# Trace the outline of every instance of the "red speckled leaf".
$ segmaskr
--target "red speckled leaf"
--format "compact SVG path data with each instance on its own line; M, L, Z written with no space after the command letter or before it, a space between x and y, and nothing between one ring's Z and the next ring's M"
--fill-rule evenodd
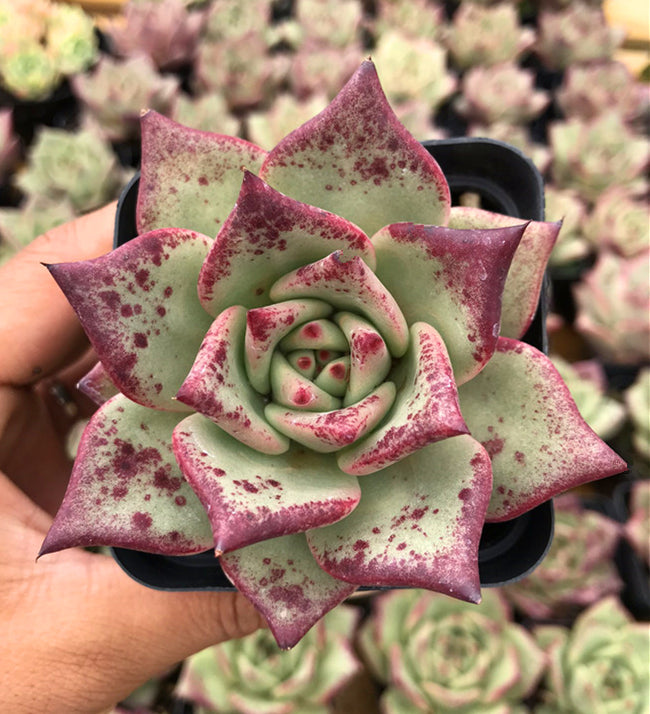
M481 445L469 436L462 435L429 446L416 452L400 463L370 477L360 477L361 501L356 510L339 523L309 532L307 536L310 547L320 565L333 576L360 585L421 587L445 593L461 599L476 602L481 598L478 568L478 548L492 483L489 457Z
M528 224L513 258L503 293L501 324L501 335L517 339L522 337L530 325L537 309L544 274L548 260L561 228L561 222L540 222L532 221ZM449 223L450 227L461 229L479 229L508 227L521 224L521 219L494 213L480 209L467 207L454 207L451 211Z
M61 506L41 549L41 555L70 547L103 545L129 548L160 554L177 555L201 552L214 546L208 518L203 507L183 476L176 462L171 446L172 431L183 415L156 411L135 404L122 395L117 395L101 406L91 419L82 437L68 488Z
M368 238L359 228L342 218L279 193L250 172L245 172L244 179L236 205L217 237L201 272L199 280L199 296L206 310L215 316L228 305L239 304L249 308L269 304L268 291L273 282L290 270L315 261L337 250L341 250L346 257L359 256L371 267L375 265L374 249Z
M153 231L132 240L106 255L87 261L49 265L49 270L74 308L97 354L110 378L122 393L144 406L175 411L188 411L174 397L191 367L202 340L212 320L202 308L196 294L196 280L210 243L210 238L190 231L171 228Z
M295 447L284 454L270 458L241 444L202 416L192 415L181 422L174 432L173 443L177 459L187 479L205 506L212 524L216 552L226 552L269 538L300 532L334 522L346 516L358 503L360 493L356 478L340 473L334 459Z
M398 357L402 356L406 350L408 342L408 327L399 306L374 273L358 256L345 261L338 251L318 261L289 272L274 283L269 293L273 300L285 300L293 298L319 298L342 310L349 310L360 313L371 321L381 334L393 356Z
M480 371L493 354L498 336L501 312L501 298L511 261L525 228L521 223L517 226L494 230L457 230L443 227L415 225L406 223L387 226L372 237L377 253L377 275L399 304L408 323L423 321L435 327L442 336L450 356L457 385L467 381Z
M264 416L265 399L249 384L244 365L244 339L246 327L246 309L240 306L234 306L224 311L214 320L202 343L190 372L177 393L178 400L211 419L225 431L243 443L266 454L281 454L289 448L289 440L268 424Z
M295 534L273 539L221 556L221 563L224 571L233 584L250 600L265 617L274 636L280 647L286 649L293 647L318 620L356 590L356 586L333 578L319 567L310 552L304 534Z
M304 202L324 208L346 218L359 226L370 235L386 224L404 221L443 225L447 222L450 203L449 188L440 168L433 158L401 125L387 101L372 62L366 60L337 96L325 110L290 134L269 153L260 171L260 176L278 190Z
M444 344L435 329L424 323L416 323L411 328L411 343L408 351L395 373L390 375L398 387L397 395L392 409L382 426L365 438L340 453L338 458L339 466L344 472L358 475L371 474L403 459L414 452L436 441L468 432L459 408L457 391L450 363Z
M113 396L120 392L113 383L101 362L98 362L76 385L78 390L100 406Z
M238 138L191 129L175 122L153 111L146 111L141 118L142 148L141 172L136 213L138 233L173 226L195 230L214 238L236 202L242 181L242 166L256 172L266 155L265 151L254 145Z
M626 469L626 465L591 429L582 419L566 385L548 358L530 345L515 340L500 338L493 358L479 376L459 389L461 408L473 436L483 444L492 458L494 478L494 487L487 520L496 521L507 520L527 511L559 493L587 482L616 474Z

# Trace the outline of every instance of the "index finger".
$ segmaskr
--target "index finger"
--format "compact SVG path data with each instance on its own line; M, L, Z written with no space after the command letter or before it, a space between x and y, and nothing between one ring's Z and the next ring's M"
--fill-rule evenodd
M27 385L59 369L80 353L87 343L78 320L69 304L43 264L75 261L93 258L106 253L112 248L112 238L116 204L112 204L47 232L38 238L0 267L0 384Z

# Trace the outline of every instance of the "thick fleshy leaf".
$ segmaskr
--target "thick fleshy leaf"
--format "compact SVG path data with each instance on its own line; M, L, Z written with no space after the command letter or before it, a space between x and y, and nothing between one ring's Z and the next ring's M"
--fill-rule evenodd
M343 218L279 193L250 172L245 172L240 194L234 208L217 237L201 272L199 282L199 296L206 310L215 315L228 306L238 303L248 308L268 304L268 291L273 282L287 272L305 264L313 262L337 250L341 250L346 257L359 256L373 268L375 263L374 250L368 238L359 228Z
M274 283L270 291L271 299L278 301L294 298L319 298L342 310L349 310L360 313L373 323L383 337L393 356L398 357L403 356L408 344L408 327L398 304L370 268L358 256L346 261L340 252L335 252L319 261L304 266L286 274Z
M512 261L502 297L501 336L517 339L521 338L531 324L537 309L543 279L547 263L561 228L561 222L546 222L532 221L528 223ZM521 219L470 207L452 207L448 226L459 229L489 229L520 225Z
M224 572L233 583L256 607L264 615L279 646L286 649L294 646L318 620L356 590L356 585L335 579L322 570L315 561L307 545L305 534L296 534L273 539L223 555L221 561Z
M487 520L498 521L510 519L562 492L586 482L610 476L626 469L626 464L591 429L581 417L568 389L550 360L543 354L528 344L506 338L500 338L493 359L476 378L459 389L461 408L472 435L482 443L492 458L494 478L494 487Z
M70 547L99 545L125 547L158 554L177 555L201 552L213 546L213 539L207 514L193 491L185 480L176 462L171 446L172 432L184 415L151 410L136 404L120 394L103 404L91 419L82 437L68 488L61 506L42 546L40 555Z
M78 390L100 406L113 396L120 392L113 383L101 362L97 362L97 364L85 375L81 379L76 385Z
M438 165L428 152L401 125L387 101L372 62L366 60L326 109L283 139L268 155L260 171L260 176L275 188L304 202L324 208L344 217L358 225L369 235L385 225L402 221L444 225L449 215L450 197L448 185Z
M395 385L390 382L385 382L363 399L355 404L334 411L320 412L311 412L285 408L273 403L268 404L265 409L265 414L270 424L290 438L316 452L327 453L338 450L361 438L372 430L384 417L391 407L395 398Z
M309 532L308 541L316 559L324 569L335 577L362 585L421 587L445 593L461 599L476 602L481 598L478 568L478 547L492 484L489 457L480 444L466 434L422 448L400 463L372 476L359 478L362 493L360 503L356 510L339 523Z
M348 342L342 331L330 320L321 319L309 322L294 330L281 341L280 348L285 352L291 350L302 349L348 351Z
M305 378L291 366L280 352L276 351L273 355L271 364L270 377L274 404L312 412L337 410L341 405L341 400L322 389L310 380Z
M244 446L201 415L195 414L183 420L173 434L174 451L183 472L207 510L213 528L216 553L229 551L263 540L318 527L344 518L358 503L360 493L357 480L339 472L334 459L311 453L295 446L286 453L272 458Z
M245 358L246 370L251 384L261 395L270 391L270 366L275 347L294 327L304 322L326 316L332 312L332 307L324 301L307 299L303 300L289 300L249 310L246 318L247 322L245 334Z
M357 475L374 473L432 443L449 437L467 433L467 429L458 405L458 396L448 355L441 337L434 328L424 323L416 323L410 328L411 342L408 351L395 374L390 375L398 387L395 403L384 424L370 435L339 454L339 466L344 472Z
M246 327L246 309L240 306L234 306L225 310L216 318L205 336L190 372L177 393L177 400L208 417L233 437L250 447L266 454L277 454L285 452L289 447L289 440L268 424L264 416L265 399L250 386L244 364L244 339Z
M346 406L357 402L368 394L385 379L392 365L392 359L384 340L371 324L359 317L353 313L344 312L336 314L334 318L341 328L346 336L350 351L350 363L348 388L344 400Z
M49 270L75 310L98 356L110 378L123 394L144 406L175 411L187 411L187 407L173 399L192 364L211 319L201 306L196 295L196 279L211 242L208 237L188 230L169 228L145 233L103 256L86 261L48 265Z
M315 384L334 396L343 397L347 390L350 368L350 357L346 355L332 360L323 366L323 368L314 381Z
M442 336L450 356L457 385L467 381L480 371L493 354L498 336L501 311L501 297L512 258L526 225L493 230L461 231L449 228L402 223L385 227L372 237L377 253L377 276L396 299L410 325L420 320L434 326Z
M239 138L191 129L150 110L144 113L141 118L142 149L141 172L136 211L136 221L138 233L171 226L175 226L194 230L214 238L235 204L242 182L242 166L256 172L267 154L264 150Z
M316 359L313 350L296 350L287 354L286 358L289 363L295 370L308 379L313 379L316 373Z

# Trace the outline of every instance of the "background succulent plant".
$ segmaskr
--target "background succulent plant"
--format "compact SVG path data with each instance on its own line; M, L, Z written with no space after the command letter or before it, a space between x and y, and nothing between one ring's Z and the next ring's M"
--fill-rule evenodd
M633 433L632 437L634 446L638 453L650 462L650 429L647 418L650 407L650 368L641 368L634 383L625 391L625 400L633 427Z
M382 710L388 714L403 712L499 712L516 714L524 709L519 705L534 689L544 669L545 657L526 630L512 622L512 612L497 590L485 590L481 604L472 606L425 590L393 591L376 597L373 603L373 616L361 628L359 643L362 654L375 674L387 687L382 696Z

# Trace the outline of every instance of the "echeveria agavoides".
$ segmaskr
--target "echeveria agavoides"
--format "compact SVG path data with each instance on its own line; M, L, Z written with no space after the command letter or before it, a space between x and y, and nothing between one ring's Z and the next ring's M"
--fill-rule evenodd
M418 586L470 601L479 601L478 546L486 515L497 521L510 518L573 486L622 471L626 465L586 427L559 375L545 356L520 340L536 308L544 266L560 227L450 208L450 189L436 161L401 126L387 103L372 63L367 60L329 106L267 153L243 140L190 130L151 112L143 116L143 161L137 213L141 235L107 255L90 261L49 266L79 316L103 365L85 385L103 402L84 433L66 497L41 550L44 554L74 545L102 543L156 553L188 554L214 548L229 579L263 611L281 647L291 647L324 614L361 586ZM110 398L112 382L121 393Z

